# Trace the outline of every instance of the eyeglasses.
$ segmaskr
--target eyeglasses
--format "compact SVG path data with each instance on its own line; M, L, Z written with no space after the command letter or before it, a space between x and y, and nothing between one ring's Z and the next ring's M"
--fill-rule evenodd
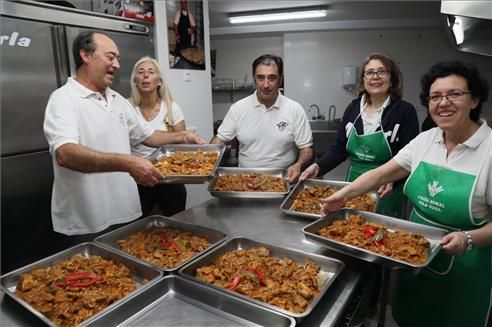
M471 92L455 91L454 91L444 95L435 94L428 96L428 100L430 104L437 104L441 102L443 98L445 98L449 101L458 101L462 99L466 94L471 94Z
M379 78L383 78L387 76L390 72L391 71L383 70L379 70L375 71L373 70L369 70L364 72L364 78L367 79L372 79L376 74Z

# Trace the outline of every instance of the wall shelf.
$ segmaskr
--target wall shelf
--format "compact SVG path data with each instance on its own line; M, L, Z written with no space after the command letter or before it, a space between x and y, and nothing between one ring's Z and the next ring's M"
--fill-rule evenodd
M245 95L245 93L250 93L254 92L255 88L254 84L245 84L245 82L239 82L238 79L228 78L217 78L212 81L212 91L215 93L226 93L230 94L231 102L234 102L234 98L235 94L240 93L241 95Z

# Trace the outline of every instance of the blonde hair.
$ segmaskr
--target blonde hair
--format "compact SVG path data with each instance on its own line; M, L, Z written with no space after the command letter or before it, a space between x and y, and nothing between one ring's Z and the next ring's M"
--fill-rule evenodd
M167 116L169 124L173 125L172 118L172 107L174 100L168 87L165 79L159 64L157 60L148 56L144 56L137 61L134 66L132 71L130 80L131 88L131 94L130 101L133 106L139 106L142 100L141 94L135 83L135 78L139 65L145 62L151 62L155 67L157 73L161 80L162 85L158 86L156 90L159 98L165 102L167 109Z

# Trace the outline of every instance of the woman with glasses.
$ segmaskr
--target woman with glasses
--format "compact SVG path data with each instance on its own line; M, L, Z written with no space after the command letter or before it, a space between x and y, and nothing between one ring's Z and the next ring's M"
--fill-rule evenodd
M428 107L431 116L437 126L419 135L386 164L363 175L351 184L325 200L321 212L325 214L338 210L344 202L352 197L366 192L378 186L407 176L404 192L414 205L410 220L417 223L446 229L450 232L440 240L442 249L429 265L417 274L401 271L393 299L393 315L399 326L486 326L491 306L492 276L492 131L485 121L479 118L483 103L488 99L489 85L473 65L454 61L435 64L421 79L422 88L420 96L422 104Z
M173 132L177 132L186 130L184 116L179 106L174 101L163 75L158 62L154 59L146 56L139 59L135 64L131 76L131 96L130 101L135 108L137 114L147 121L157 130ZM184 185L178 184L159 184L153 187L138 185L143 217L147 216L153 213L170 216L185 209L187 193ZM143 144L132 145L132 154L137 156L146 157L156 150ZM156 204L159 210L155 211L153 210Z
M402 148L419 133L419 126L415 107L402 99L403 82L400 70L396 62L390 57L384 54L374 53L365 60L361 68L359 76L358 98L354 99L345 110L338 132L336 140L322 157L318 159L301 174L300 180L326 174L343 162L349 157L351 161L346 180L352 181L365 172L386 163ZM404 197L402 191L403 182L397 182L393 188L393 182L380 187L378 193L383 197L375 210L379 213L395 217L401 217L404 204Z

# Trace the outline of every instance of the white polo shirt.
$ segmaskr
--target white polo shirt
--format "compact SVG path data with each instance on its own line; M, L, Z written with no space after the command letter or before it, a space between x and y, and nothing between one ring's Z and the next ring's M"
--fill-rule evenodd
M165 101L161 101L160 110L158 114L155 118L148 122L154 129L163 131L167 131L167 129L164 122L168 112L167 107ZM134 145L131 148L132 155L143 157L149 156L151 154L156 150L156 148L148 147L142 143ZM172 102L172 125L174 126L184 120L184 116L179 106L176 102ZM145 120L141 112L139 106L135 107L137 114L141 119Z
M98 93L86 88L70 77L66 84L52 93L46 108L44 124L44 131L53 160L54 180L52 199L52 220L55 231L68 235L95 233L103 230L111 225L130 221L142 215L136 183L127 172L81 173L58 165L55 158L55 151L64 144L70 143L83 145L97 151L112 153L130 154L130 142L134 144L142 142L154 132L153 128L138 117L130 103L116 92L107 87L106 92L106 100Z
M255 93L233 104L226 115L217 133L217 137L224 141L229 141L236 137L239 142L239 166L249 168L267 167L278 168L287 168L297 160L298 150L309 147L313 145L312 132L305 112L301 105L279 93L276 101L269 109L259 102Z
M408 171L413 172L422 160L428 163L455 170L456 171L475 175L479 172L477 178L471 205L473 217L478 218L491 218L491 214L488 206L492 205L492 131L485 121L481 121L481 126L469 139L462 144L458 144L453 150L448 157L446 157L447 151L443 138L443 131L437 127L421 133L403 148L399 152L394 158L399 165Z
M391 100L389 95L384 102L381 107L379 107L376 111L372 113L371 117L368 117L367 113L366 113L365 109L368 105L366 100L367 98L366 94L363 94L360 103L360 112L363 122L364 134L369 134L374 133L381 124L382 116L384 109L387 107Z

